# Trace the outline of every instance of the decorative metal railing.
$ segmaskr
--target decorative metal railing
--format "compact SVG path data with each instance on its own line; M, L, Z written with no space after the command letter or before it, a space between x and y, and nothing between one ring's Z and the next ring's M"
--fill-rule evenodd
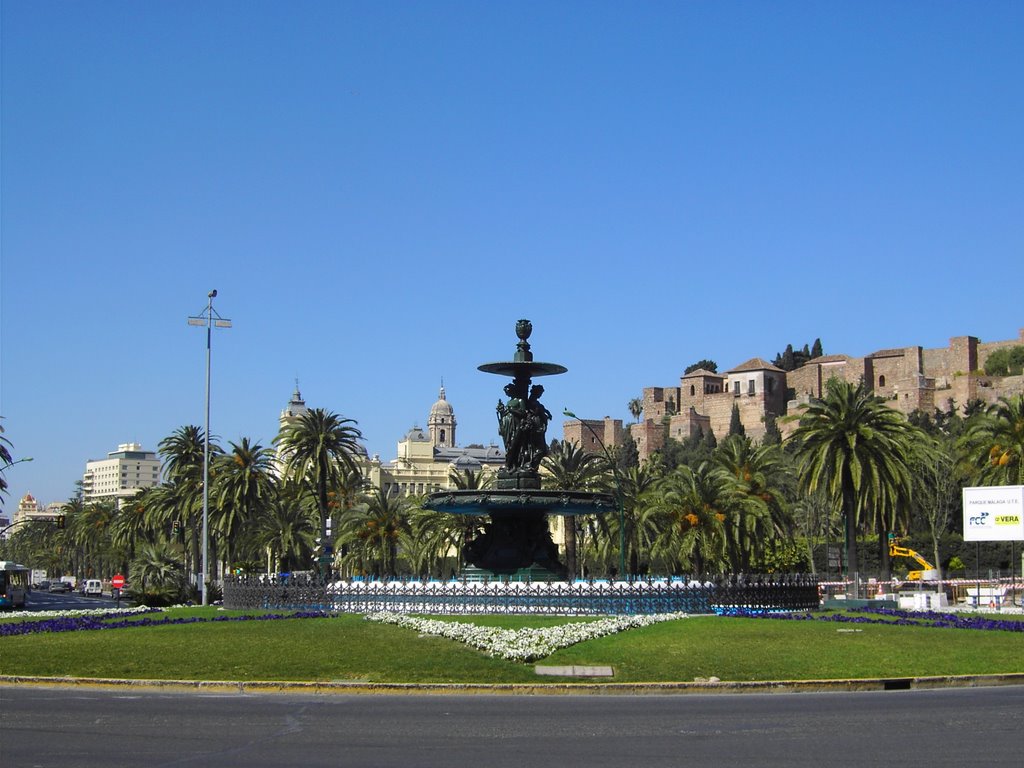
M623 615L683 612L694 614L720 613L738 610L761 611L805 611L819 607L818 581L814 576L773 574L681 579L639 579L630 581L520 582L419 581L405 580L375 581L322 581L307 575L272 576L244 575L226 577L223 588L224 606L231 609L320 610L343 613L367 613L381 611L421 614L484 614Z

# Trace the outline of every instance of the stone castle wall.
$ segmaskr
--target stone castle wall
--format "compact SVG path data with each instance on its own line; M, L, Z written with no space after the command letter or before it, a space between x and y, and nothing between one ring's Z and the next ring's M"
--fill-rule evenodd
M953 337L946 348L927 349L917 346L881 350L861 358L831 355L815 360L790 373L772 372L771 376L779 377L777 391L769 392L761 385L751 395L741 381L741 392L715 390L728 388L733 379L748 379L757 374L745 370L739 375L712 376L694 375L681 377L680 387L648 387L643 390L643 422L629 429L643 459L662 446L665 434L664 423L668 414L668 435L679 440L710 428L719 440L729 433L733 404L737 405L747 435L756 441L765 434L765 414L781 415L787 412L786 395L792 398L787 410L792 413L798 403L822 396L827 381L835 376L853 384L863 381L894 408L908 414L918 409L931 413L936 408L947 410L952 402L961 408L972 399L992 403L1002 397L1024 394L1024 376L992 377L977 373L991 354L999 349L1024 344L1024 329L1020 329L1016 339L983 343L971 336ZM795 419L783 419L778 423L784 435L795 429Z

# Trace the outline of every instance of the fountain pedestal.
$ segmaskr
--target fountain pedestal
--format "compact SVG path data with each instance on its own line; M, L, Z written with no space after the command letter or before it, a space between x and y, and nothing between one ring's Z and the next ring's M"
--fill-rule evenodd
M490 516L483 532L465 546L462 554L466 561L488 573L505 576L527 569L538 568L561 579L567 578L566 567L558 560L558 549L551 537L548 521L548 515L598 514L614 510L614 501L609 494L564 490L543 490L539 468L547 452L546 429L552 414L539 402L545 388L530 383L534 377L565 373L567 369L559 364L535 362L528 341L533 326L528 320L520 320L515 327L519 340L513 361L484 364L478 367L483 372L511 377L512 381L503 388L508 400L499 402L497 408L499 431L505 445L505 466L499 470L494 489L479 490L442 491L428 495L424 508L457 514Z

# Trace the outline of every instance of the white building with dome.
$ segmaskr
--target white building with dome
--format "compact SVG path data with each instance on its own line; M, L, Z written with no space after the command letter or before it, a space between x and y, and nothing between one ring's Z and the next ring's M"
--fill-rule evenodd
M454 487L450 477L453 471L457 473L467 470L486 476L495 474L504 463L504 450L497 445L458 447L456 440L457 422L453 408L446 398L446 393L442 384L437 400L430 409L426 429L414 425L398 443L396 459L384 463L377 455L369 460L368 482L390 494L408 496L425 494Z

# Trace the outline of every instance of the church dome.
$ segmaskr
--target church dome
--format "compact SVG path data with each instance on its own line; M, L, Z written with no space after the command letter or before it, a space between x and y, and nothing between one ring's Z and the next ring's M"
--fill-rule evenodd
M405 441L414 442L429 442L430 440L429 436L420 428L415 426L407 432L404 439Z
M447 402L444 387L441 385L438 402L437 400L431 408L430 413L431 416L449 416L453 415L453 407Z

